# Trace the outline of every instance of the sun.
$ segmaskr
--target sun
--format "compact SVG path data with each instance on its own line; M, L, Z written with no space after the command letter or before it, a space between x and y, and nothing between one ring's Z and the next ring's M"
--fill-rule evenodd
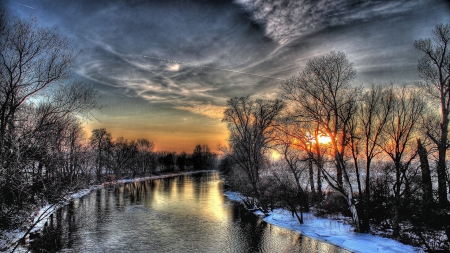
M320 135L318 139L319 143L322 144L326 144L331 142L331 138L328 136L324 135Z
M276 161L280 159L281 158L281 154L278 152L274 150L271 152L271 156L272 160Z
M167 69L170 71L178 71L180 69L180 65L178 64L171 64L173 65L169 65Z

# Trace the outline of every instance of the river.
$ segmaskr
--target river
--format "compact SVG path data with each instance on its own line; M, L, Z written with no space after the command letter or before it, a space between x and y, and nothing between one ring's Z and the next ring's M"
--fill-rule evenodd
M42 238L33 242L30 249L34 252L199 252L318 252L325 253L350 252L322 241L310 238L289 230L268 224L253 214L248 212L239 204L230 201L224 196L223 183L218 172L202 172L202 173L108 186L92 192L57 211L49 222Z

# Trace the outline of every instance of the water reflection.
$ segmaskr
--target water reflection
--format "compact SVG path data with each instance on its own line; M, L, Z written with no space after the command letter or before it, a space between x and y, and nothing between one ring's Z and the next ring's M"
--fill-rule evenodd
M223 196L223 186L218 173L211 172L143 182L135 182L101 189L75 201L55 214L46 231L46 237L32 244L32 250L36 252L54 251L69 252L348 252L339 248L266 223L249 213L240 206L229 201Z

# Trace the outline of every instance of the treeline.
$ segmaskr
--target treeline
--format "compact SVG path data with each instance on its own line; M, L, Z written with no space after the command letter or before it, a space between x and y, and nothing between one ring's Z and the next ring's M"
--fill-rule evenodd
M302 212L314 206L316 212L323 213L339 212L351 217L356 232L370 232L373 227L387 231L395 238L424 247L429 250L449 249L450 225L448 210L447 186L448 182L446 161L448 145L448 132L450 105L450 25L437 25L434 31L434 40L426 39L416 40L414 45L422 57L418 62L418 72L423 81L413 85L373 85L369 87L355 86L356 70L343 52L334 52L310 59L298 75L282 82L278 98L274 100L252 99L248 97L232 98L228 102L223 121L227 123L229 131L229 149L224 149L225 157L221 162L220 167L232 187L248 196L246 203L250 208L257 208L265 212L279 206L289 209L303 223ZM270 157L275 149L281 158L275 161Z
M81 188L106 181L173 171L213 169L216 164L217 157L206 145L194 147L193 154L158 151L154 151L154 143L146 139L141 139L129 141L121 137L113 140L112 135L104 129L95 129L89 138L83 129L83 121L89 118L92 111L99 108L96 102L97 94L92 87L71 77L71 68L77 54L70 45L70 40L60 35L53 29L39 27L35 21L24 21L9 15L0 4L0 230L16 228L23 226L30 230L25 232L24 238L36 223L28 220L32 212L46 205L54 205L64 201L67 194ZM0 233L0 240L4 240L4 235Z
M103 128L93 130L88 142L88 148L92 155L92 164L89 168L89 175L95 175L97 182L101 182L127 178L143 177L157 173L191 170L200 170L213 169L217 167L217 154L211 152L207 145L197 145L191 155L184 152L180 153L163 151L154 151L154 143L144 139L140 139L129 141L121 136L114 141L111 134Z

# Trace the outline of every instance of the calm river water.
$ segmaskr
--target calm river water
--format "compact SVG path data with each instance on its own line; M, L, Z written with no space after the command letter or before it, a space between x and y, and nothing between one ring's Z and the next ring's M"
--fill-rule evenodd
M61 209L55 214L43 238L34 242L31 249L35 252L167 252L322 252L349 252L342 249L323 242L306 237L294 232L268 224L244 209L241 205L231 202L224 196L222 180L217 172L206 172L149 181L136 182L107 187L93 192Z

